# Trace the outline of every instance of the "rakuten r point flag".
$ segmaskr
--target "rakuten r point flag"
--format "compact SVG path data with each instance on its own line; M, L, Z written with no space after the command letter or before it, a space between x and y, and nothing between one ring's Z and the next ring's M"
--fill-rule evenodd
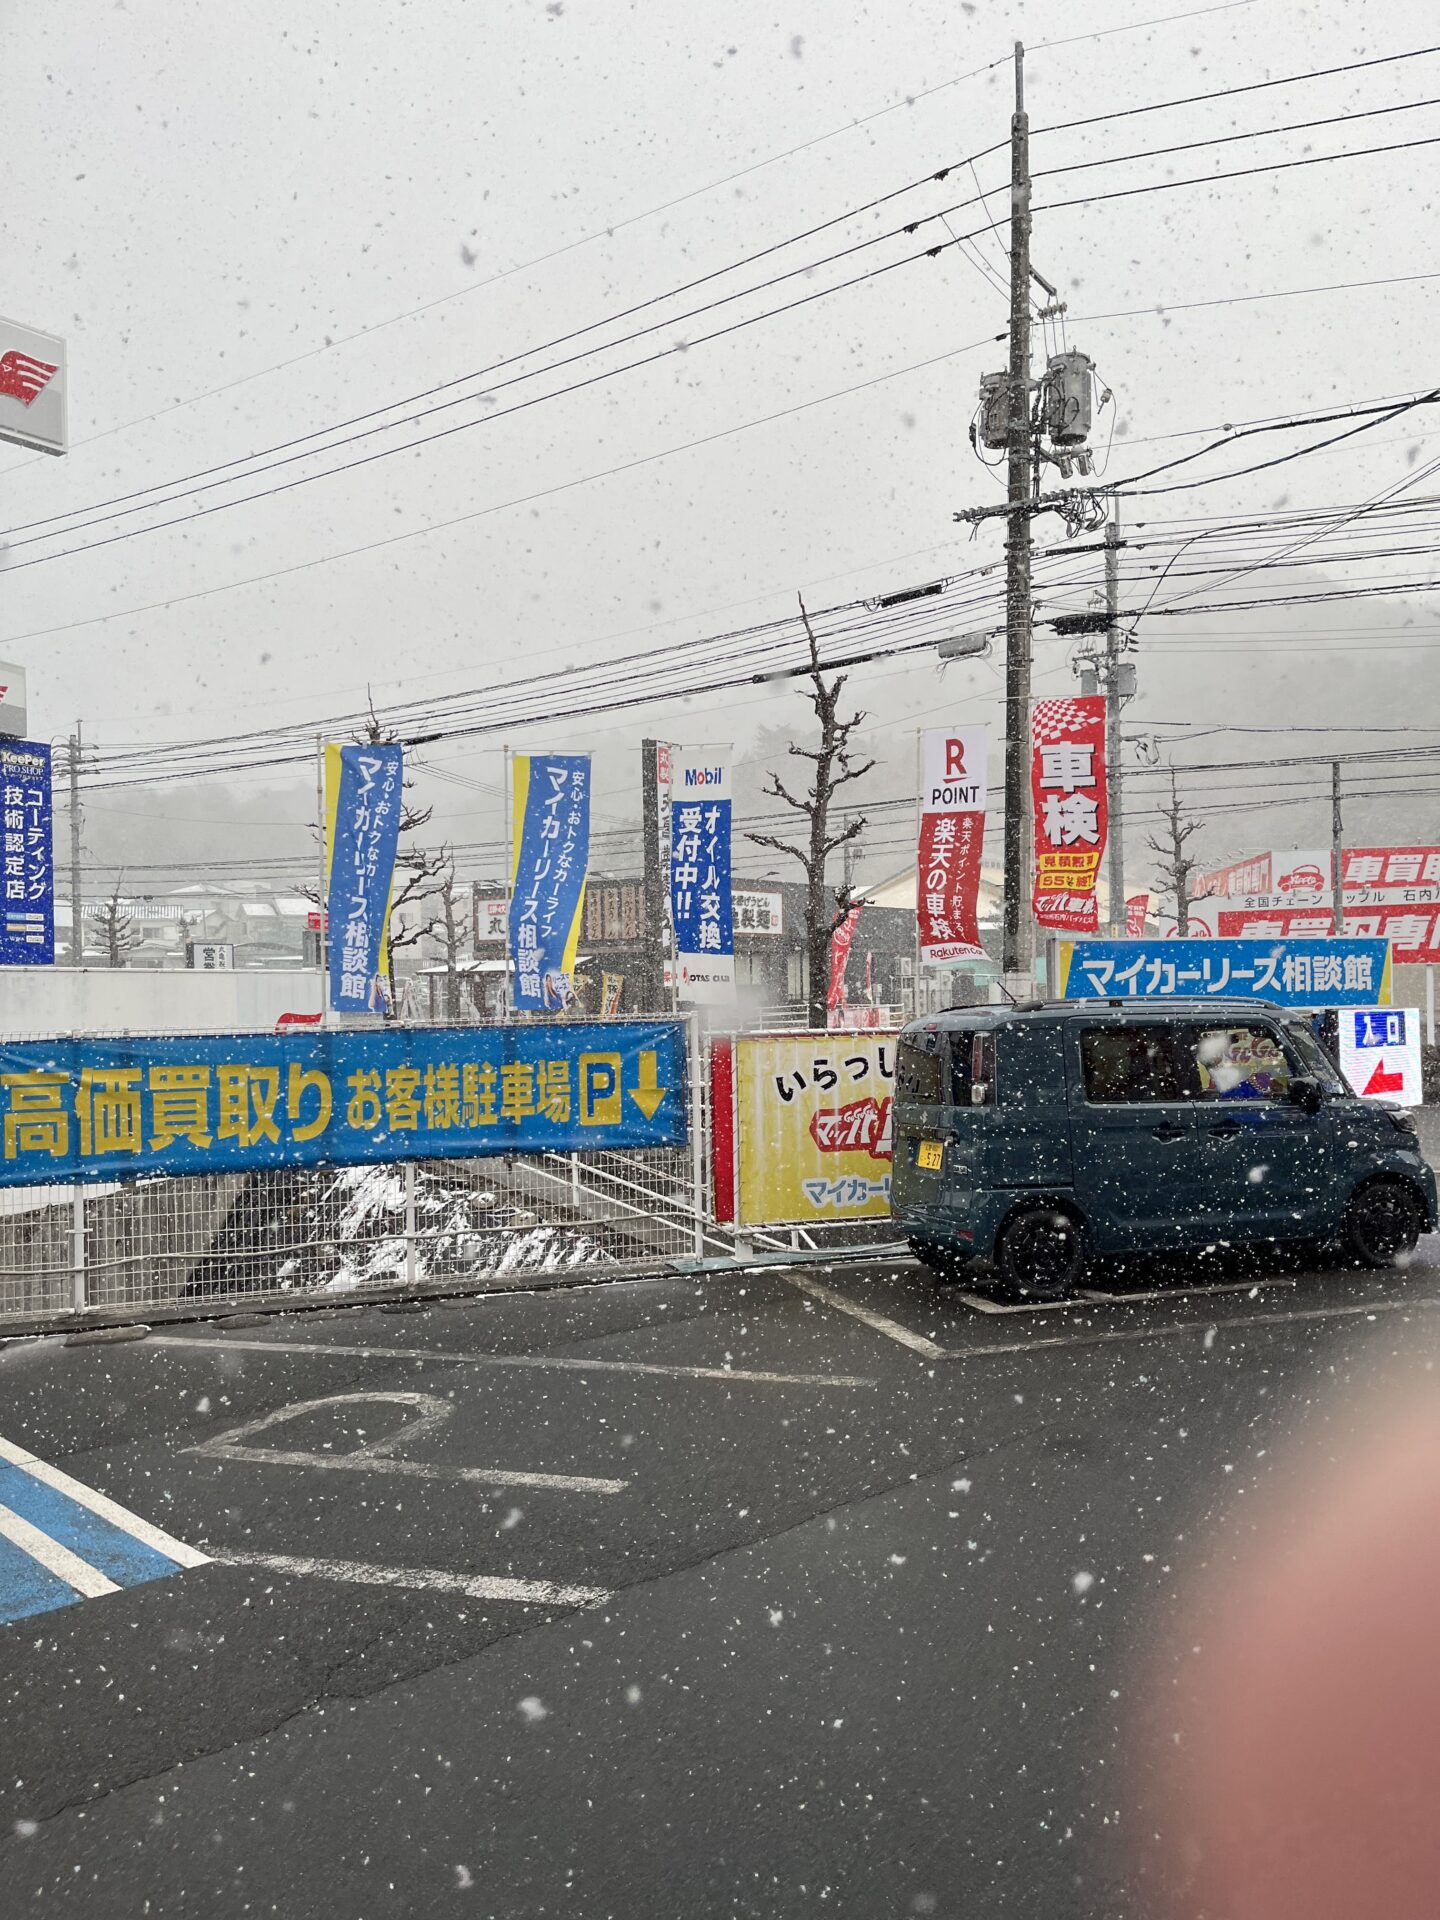
M1106 701L1100 695L1037 700L1032 707L1032 787L1035 839L1034 917L1041 927L1081 934L1098 932L1098 904L1095 888L1109 828L1105 764Z
M982 726L947 730L925 730L921 737L921 780L917 891L917 914L921 962L935 964L985 956L978 929L978 897L987 793L988 728Z

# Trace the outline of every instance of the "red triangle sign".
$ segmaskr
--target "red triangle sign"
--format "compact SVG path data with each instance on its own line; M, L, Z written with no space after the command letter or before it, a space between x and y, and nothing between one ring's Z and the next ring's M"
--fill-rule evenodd
M1377 1062L1374 1070L1363 1091L1366 1095L1404 1092L1404 1072L1385 1072L1383 1056Z

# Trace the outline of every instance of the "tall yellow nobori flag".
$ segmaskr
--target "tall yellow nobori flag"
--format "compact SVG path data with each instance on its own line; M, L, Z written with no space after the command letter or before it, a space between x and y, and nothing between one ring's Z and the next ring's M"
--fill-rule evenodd
M513 814L509 943L514 974L513 1004L516 1009L557 1013L575 1001L574 982L588 863L591 772L589 755L517 755L512 762Z
M386 1006L383 980L388 970L388 921L403 799L403 748L398 742L373 745L326 745L325 760L329 1004L334 1011L357 1013L380 1011Z

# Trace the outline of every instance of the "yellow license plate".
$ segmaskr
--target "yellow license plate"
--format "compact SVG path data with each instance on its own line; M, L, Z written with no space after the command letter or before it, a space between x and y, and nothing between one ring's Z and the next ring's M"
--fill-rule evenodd
M942 1169L944 1147L941 1141L923 1140L918 1143L917 1156L917 1165L921 1170L938 1171Z

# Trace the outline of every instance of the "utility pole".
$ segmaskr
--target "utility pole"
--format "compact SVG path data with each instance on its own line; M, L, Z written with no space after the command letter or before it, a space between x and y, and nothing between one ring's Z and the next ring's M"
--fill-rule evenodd
M1343 882L1343 833L1341 791L1341 762L1335 759L1332 763L1332 880L1333 904L1333 930L1336 937L1344 934Z
M1032 923L1028 884L1027 804L1031 673L1031 505L1033 490L1030 421L1030 247L1032 223L1028 155L1028 118L1024 109L1023 44L1015 42L1015 107L1011 127L1010 301L1008 380L1006 594L1006 726L1003 849L1003 971L1010 991L1030 993Z
M1119 500L1114 501L1105 536L1106 638L1106 771L1108 810L1108 878L1111 936L1120 937L1127 931L1124 895L1123 808L1119 686L1120 672L1121 632L1118 619L1119 605Z
M661 874L659 743L651 739L642 740L641 758L642 876L641 882L643 962L638 1005L647 1013L660 1012L664 1005L664 974L667 876Z
M74 732L68 739L69 808L70 842L71 951L70 964L77 968L83 966L83 913L81 893L81 840L82 824L79 783L82 733L81 722L77 719Z

